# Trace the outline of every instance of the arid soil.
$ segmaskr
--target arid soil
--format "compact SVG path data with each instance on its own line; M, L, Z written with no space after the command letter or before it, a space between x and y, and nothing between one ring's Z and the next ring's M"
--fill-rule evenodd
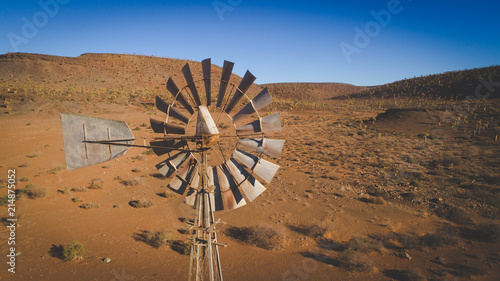
M237 210L217 212L216 216L227 223L221 227L219 240L229 246L220 250L224 277L228 280L405 280L413 276L439 280L495 280L500 272L498 234L490 239L481 236L478 227L484 224L498 224L498 209L489 201L475 195L471 186L476 182L486 188L498 189L498 144L488 134L464 137L447 132L445 122L441 125L447 133L434 138L423 133L439 127L438 111L399 112L399 118L376 118L381 111L358 105L337 103L293 111L282 108L283 131L275 135L286 140L284 155L276 162L282 167L265 193L255 201ZM139 238L141 231L179 230L187 225L181 220L192 216L193 210L184 204L181 195L164 198L156 194L166 190L169 179L161 178L153 165L160 161L156 155L145 155L143 149L131 148L124 157L102 164L66 172L60 124L59 111L70 112L82 107L81 114L127 121L137 137L152 135L151 130L141 126L152 116L158 114L153 107L116 105L112 103L95 104L86 108L80 103L16 103L13 113L1 115L1 174L7 176L7 169L15 169L18 189L30 183L46 191L46 196L35 200L26 198L16 202L16 213L19 219L16 235L17 262L15 275L3 270L0 276L8 280L67 280L184 280L190 258L174 247L153 248ZM250 245L226 231L230 227L246 227L263 224L280 229L286 238L281 249L272 251ZM341 259L349 246L348 241L355 236L362 236L380 243L373 252L360 253L360 267L349 267ZM74 240L82 241L86 251L82 260L63 261L57 248ZM151 200L155 206L145 209L132 208L128 202L132 200ZM8 229L2 228L0 251L7 254ZM434 239L446 242L423 243L421 236L438 233ZM100 208L86 209L79 207L84 203L97 203ZM103 189L88 189L94 178ZM305 230L316 227L323 230L317 236ZM187 234L177 233L178 239L187 241ZM455 236L439 234L443 228ZM3 216L7 217L7 207L2 207ZM75 203L71 200L78 197L84 202ZM109 263L102 262L103 258L111 258ZM416 122L415 133L410 122ZM70 191L81 186L83 191Z

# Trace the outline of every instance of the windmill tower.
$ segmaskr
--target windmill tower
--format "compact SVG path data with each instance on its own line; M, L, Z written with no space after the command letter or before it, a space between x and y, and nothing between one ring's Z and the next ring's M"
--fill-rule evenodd
M156 108L165 114L165 120L150 119L150 125L157 136L150 138L149 145L139 145L135 143L136 139L125 122L72 114L61 113L67 170L95 164L110 160L125 154L130 147L150 148L163 160L155 166L163 176L172 177L168 187L172 190L185 196L185 202L195 208L194 222L192 228L190 262L188 280L223 280L218 247L226 245L217 242L217 222L213 213L222 210L232 210L245 205L247 201L252 201L264 191L265 187L258 179L270 183L280 166L264 159L264 155L279 159L285 141L265 137L270 132L281 130L280 112L265 116L258 112L273 101L266 87L251 100L246 93L256 79L248 70L237 87L229 82L234 64L225 60L220 79L212 79L211 60L207 59L201 62L203 79L194 80L188 63L182 69L186 85L179 89L173 79L169 78L166 88L173 98L171 104L156 96ZM211 89L218 86L219 90L217 98L212 98Z

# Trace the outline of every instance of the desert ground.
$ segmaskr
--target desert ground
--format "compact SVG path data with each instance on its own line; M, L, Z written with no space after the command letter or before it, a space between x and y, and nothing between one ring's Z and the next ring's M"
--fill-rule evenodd
M405 90L420 86L427 91L432 88L426 77L406 80L395 86L358 87L341 84L335 86L294 84L254 85L259 89L266 85L276 102L264 109L264 115L281 111L282 130L271 135L275 138L286 139L281 159L269 159L281 167L266 191L253 202L235 210L214 213L225 223L219 226L219 242L229 245L219 249L224 280L497 280L500 275L500 140L500 115L498 89L486 98L465 100L462 96L450 97L450 90L463 89L463 96L474 95L477 79L465 82L464 73L449 81L443 73L440 83L447 88L446 95L405 95ZM182 196L168 190L170 179L160 175L154 166L163 159L143 148L132 148L123 156L107 162L70 171L66 170L61 128L60 111L126 121L136 137L152 136L149 117L162 117L154 105L155 94L169 100L163 78L155 76L152 87L131 98L138 85L126 85L112 93L94 89L91 82L80 80L86 73L71 72L67 58L62 65L55 59L54 67L45 66L53 58L35 58L26 59L25 65L38 63L40 71L27 74L19 61L11 74L3 67L0 118L0 170L2 205L0 209L2 220L0 251L4 260L0 274L0 280L186 280L189 262L187 225L195 213ZM18 219L15 231L15 274L8 271L9 238L12 234L8 226L12 217ZM16 188L15 215L10 217L8 208L9 170L15 170ZM83 243L85 253L70 261L63 251L73 240ZM148 240L146 233L168 233L169 241L160 245ZM114 89L105 71L98 68L102 73L97 82ZM136 208L129 203L135 200L154 203L149 208ZM492 73L494 82L498 80L498 68L484 70ZM268 238L258 230L266 229L276 235ZM64 72L71 73L66 81L60 80ZM3 65L17 58L3 57ZM173 67L169 69L171 76L179 69ZM88 90L76 89L73 82ZM39 83L45 83L44 88L34 87Z

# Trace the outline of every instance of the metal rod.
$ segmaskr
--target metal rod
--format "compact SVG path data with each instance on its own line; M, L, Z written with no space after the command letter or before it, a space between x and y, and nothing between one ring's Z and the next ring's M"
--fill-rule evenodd
M133 147L147 148L156 149L162 149L175 151L186 152L198 152L198 150L183 149L172 147L153 146L143 145L128 144L113 142L115 141L82 141L85 143L92 143L110 145L122 146Z

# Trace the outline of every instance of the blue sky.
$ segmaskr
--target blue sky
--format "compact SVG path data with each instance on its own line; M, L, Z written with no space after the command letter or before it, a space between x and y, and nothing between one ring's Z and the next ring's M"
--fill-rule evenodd
M200 61L211 56L213 64L222 65L224 59L237 63L234 70L241 77L248 68L257 78L256 83L293 82L343 82L358 85L377 85L417 76L500 64L500 23L498 16L500 1L431 1L427 0L339 1L202 0L184 1L123 0L117 1L72 0L2 1L0 11L0 53L19 51L64 56L77 56L85 52L138 54L190 59Z

